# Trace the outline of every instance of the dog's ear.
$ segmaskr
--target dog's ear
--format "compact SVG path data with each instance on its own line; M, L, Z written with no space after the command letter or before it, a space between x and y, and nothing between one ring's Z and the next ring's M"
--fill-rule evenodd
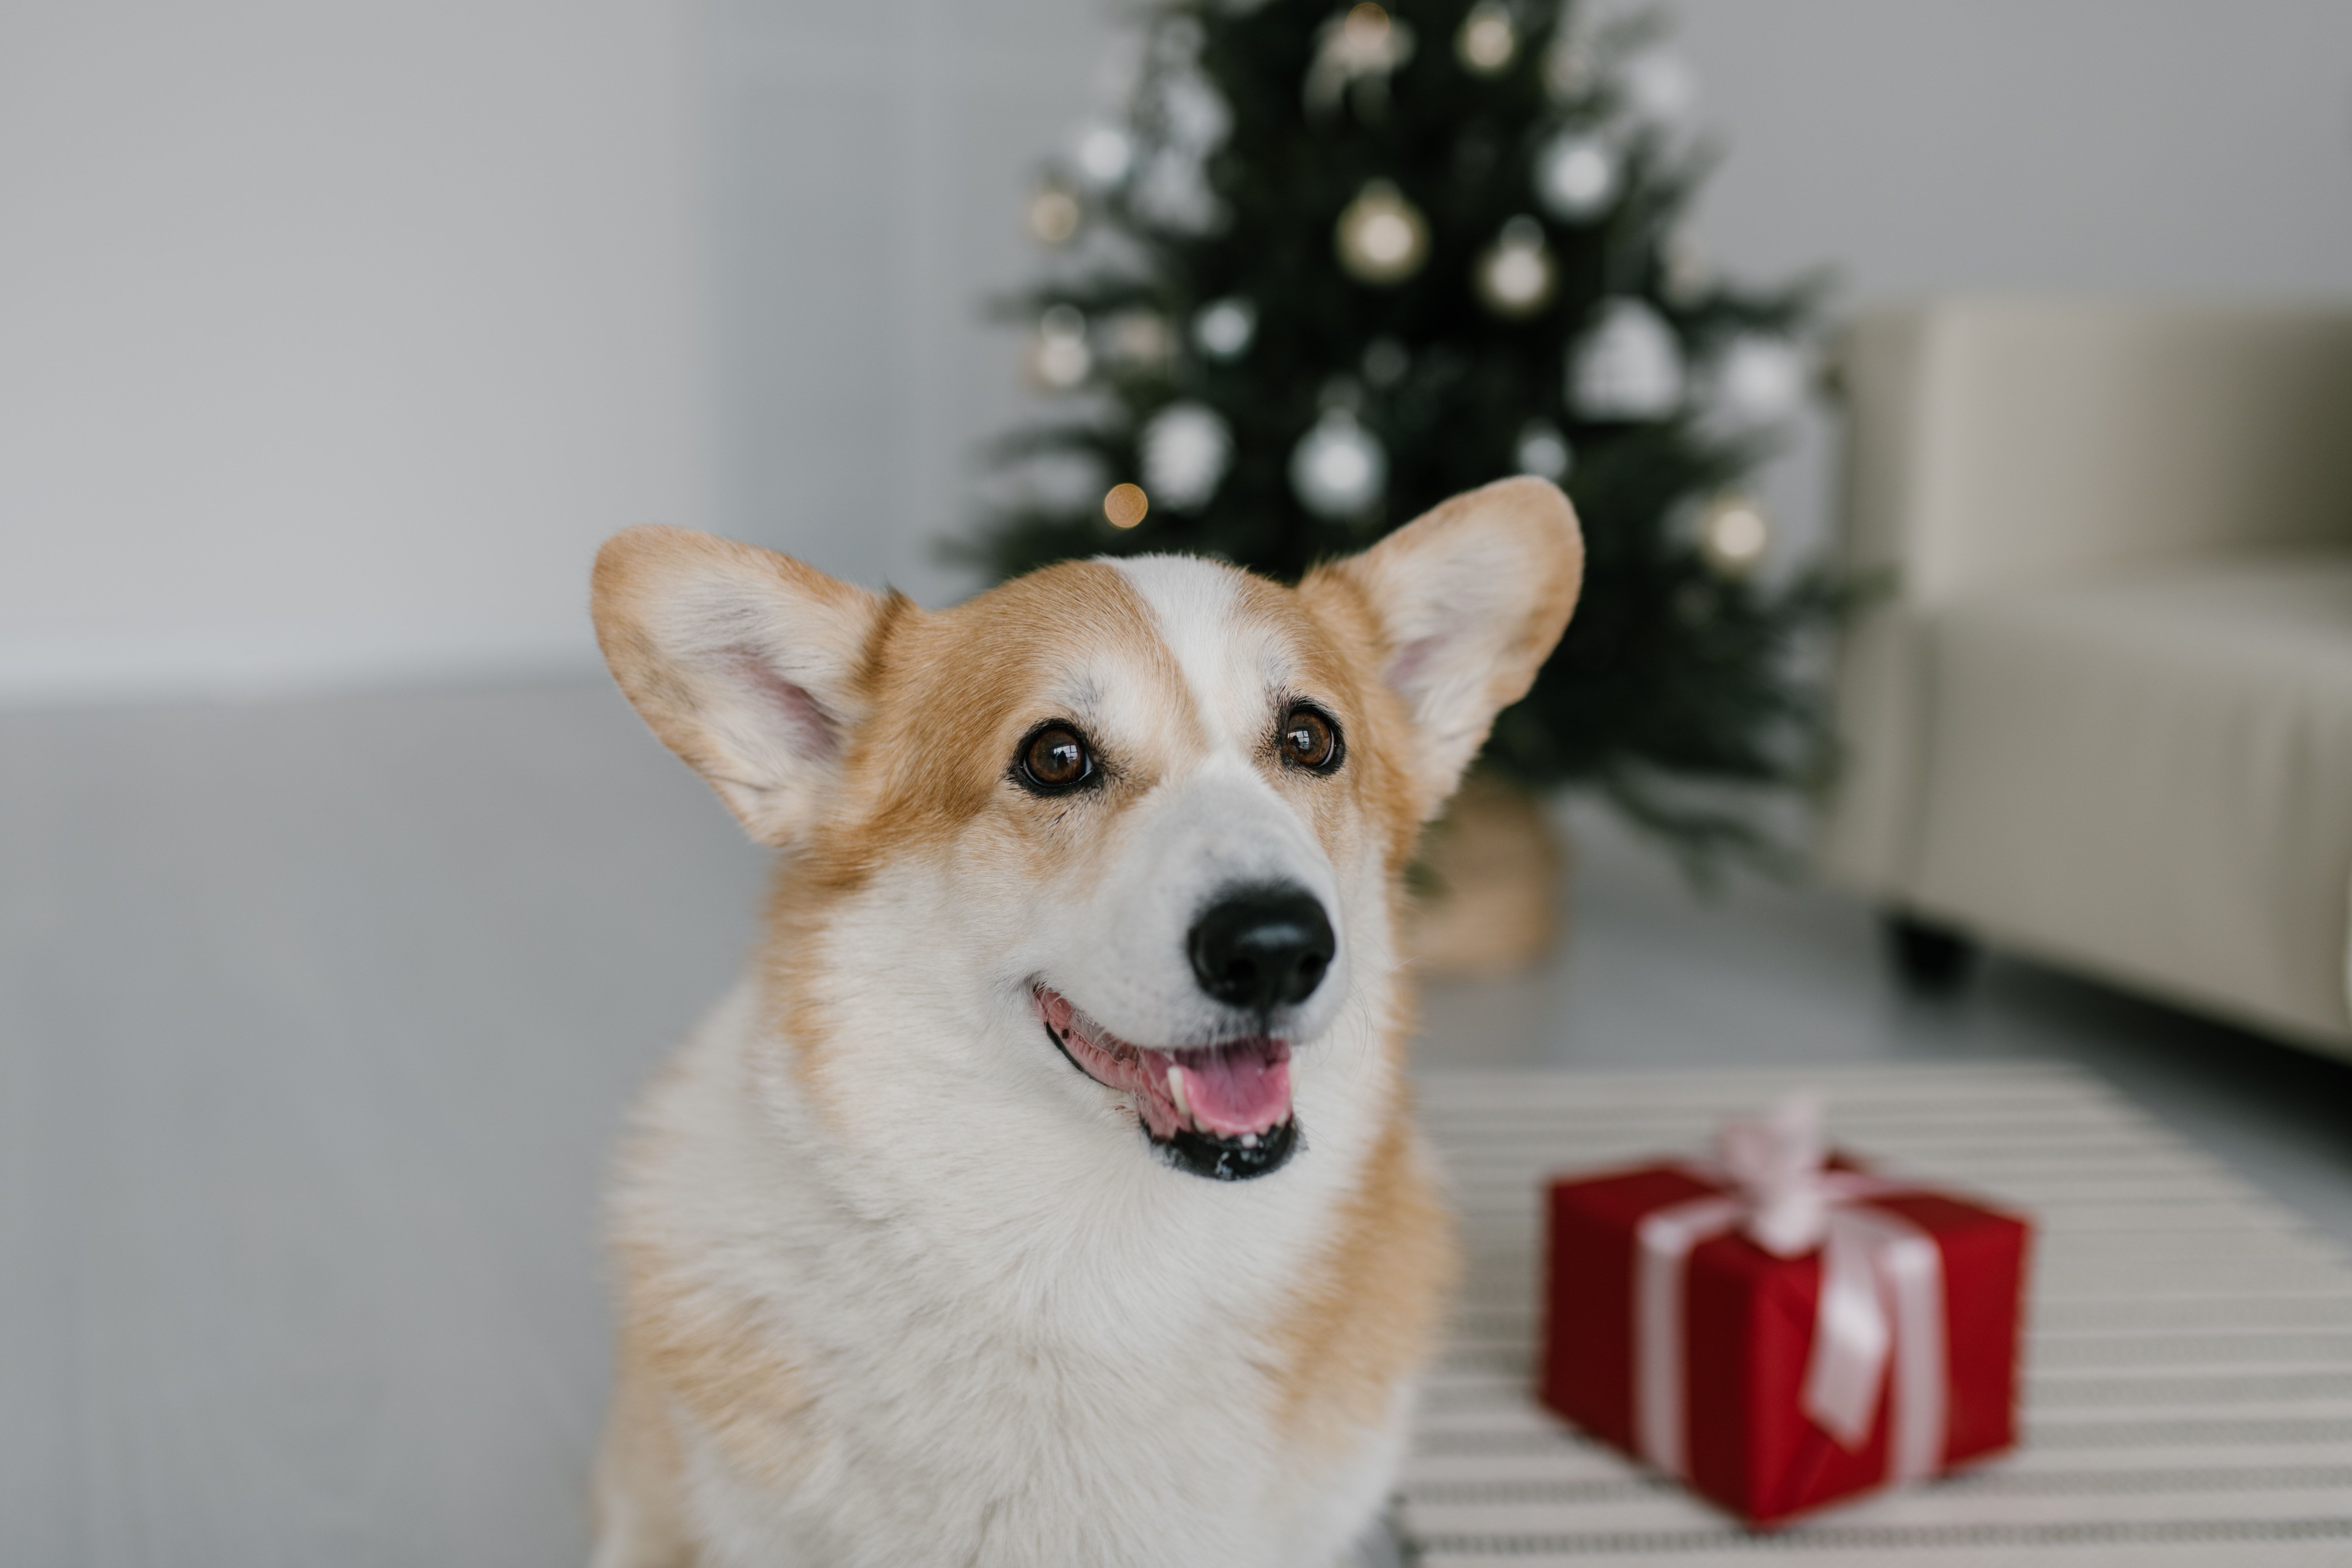
M1433 817L1453 792L1501 710L1524 696L1569 622L1580 585L1584 551L1574 511L1557 486L1538 478L1500 480L1444 502L1364 552L1319 568L1301 584L1309 599L1339 592L1360 600L1375 625L1383 677L1402 698L1416 731L1407 765L1419 788L1423 817Z
M593 577L593 617L604 658L621 689L659 738L706 778L754 839L780 847L803 832L826 803L850 734L866 715L862 679L874 634L895 604L775 552L680 529L644 525L612 537L600 551Z

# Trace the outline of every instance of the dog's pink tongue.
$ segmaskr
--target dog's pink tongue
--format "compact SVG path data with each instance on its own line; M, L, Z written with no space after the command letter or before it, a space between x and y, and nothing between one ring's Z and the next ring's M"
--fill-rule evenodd
M1286 1040L1248 1042L1192 1056L1180 1064L1186 1099L1196 1123L1203 1130L1224 1137L1262 1131L1285 1121L1290 1113L1289 1052Z

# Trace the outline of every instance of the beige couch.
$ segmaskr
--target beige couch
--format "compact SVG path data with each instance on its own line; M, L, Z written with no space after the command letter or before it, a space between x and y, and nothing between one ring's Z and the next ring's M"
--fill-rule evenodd
M1844 548L1853 563L1885 573L1891 589L1846 639L1839 693L1848 766L1825 826L1825 873L1903 916L2091 973L2337 1054L2352 1056L2352 310L2250 310L1960 299L1868 317L1849 335L1839 366L1849 417Z

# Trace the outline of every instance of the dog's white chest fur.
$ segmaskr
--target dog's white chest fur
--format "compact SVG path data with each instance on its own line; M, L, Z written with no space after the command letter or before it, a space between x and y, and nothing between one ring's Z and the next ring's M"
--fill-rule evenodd
M648 1136L622 1204L621 1231L685 1258L717 1299L761 1302L797 1401L772 1431L716 1432L676 1405L689 1509L708 1562L732 1564L1188 1564L1279 1568L1334 1562L1378 1506L1402 1441L1407 1387L1388 1417L1336 1449L1283 1433L1283 1331L1366 1148L1352 1128L1377 1124L1348 1099L1393 1089L1374 1079L1302 1084L1298 1116L1308 1128L1331 1128L1279 1183L1213 1184L1140 1158L1087 1173L1050 1152L979 1135L947 1159L911 1150L894 1180L829 1168L822 1116L774 1066L781 1047L761 1037L748 987L711 1016L644 1107Z

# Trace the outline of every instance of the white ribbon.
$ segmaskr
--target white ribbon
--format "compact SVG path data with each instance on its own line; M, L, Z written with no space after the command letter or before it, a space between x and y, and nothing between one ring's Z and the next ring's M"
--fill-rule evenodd
M1891 1368L1889 1479L1899 1481L1932 1474L1941 1461L1947 1417L1946 1333L1940 1249L1928 1233L1892 1211L1855 1206L1907 1187L1861 1173L1825 1170L1819 1101L1794 1096L1766 1117L1732 1121L1717 1138L1718 1168L1699 1171L1708 1180L1731 1182L1736 1191L1691 1199L1646 1215L1638 1226L1634 1284L1635 1432L1641 1453L1662 1469L1686 1478L1684 1283L1689 1254L1700 1243L1736 1229L1782 1258L1822 1249L1822 1286L1801 1405L1806 1415L1849 1450L1864 1447Z

